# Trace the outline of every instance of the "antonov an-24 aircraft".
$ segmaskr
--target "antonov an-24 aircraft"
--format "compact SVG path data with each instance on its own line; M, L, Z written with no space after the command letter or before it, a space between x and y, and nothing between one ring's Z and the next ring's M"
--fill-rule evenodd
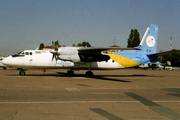
M85 76L89 77L93 77L93 74L91 70L106 70L117 69L134 67L142 65L146 65L151 66L157 62L158 62L158 56L172 52L173 51L169 51L161 53L156 53L157 49L157 44L158 28L155 24L150 24L147 28L142 39L138 47L132 48L114 48L110 47L106 48L97 48L67 47L60 47L54 50L26 50L19 52L19 53L3 59L2 63L10 67L19 68L19 74L21 75L25 75L25 73L24 69L66 69L68 70L68 74L74 74L74 70L83 70L87 69L88 70L85 74ZM113 50L111 49L117 49L121 50L121 51L113 53L114 54L106 54L101 51L109 50Z

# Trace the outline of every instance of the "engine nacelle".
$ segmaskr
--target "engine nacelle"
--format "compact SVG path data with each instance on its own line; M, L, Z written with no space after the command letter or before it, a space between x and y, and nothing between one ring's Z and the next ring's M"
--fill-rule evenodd
M79 62L80 62L80 59L78 55L78 49L80 48L76 47L62 47L58 49L58 59L66 61Z
M78 54L74 55L60 55L59 54L58 59L66 61L76 62L80 62L81 61L78 55Z
M76 47L62 47L58 49L58 53L61 55L73 55L78 54L78 49L80 48Z

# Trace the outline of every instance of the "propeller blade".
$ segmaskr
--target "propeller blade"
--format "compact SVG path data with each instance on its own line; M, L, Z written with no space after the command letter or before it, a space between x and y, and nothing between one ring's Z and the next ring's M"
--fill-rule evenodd
M57 62L58 58L58 50L57 46L54 50L50 51L53 55L52 58L52 62L54 58Z
M53 62L54 56L54 55L53 53L52 60Z

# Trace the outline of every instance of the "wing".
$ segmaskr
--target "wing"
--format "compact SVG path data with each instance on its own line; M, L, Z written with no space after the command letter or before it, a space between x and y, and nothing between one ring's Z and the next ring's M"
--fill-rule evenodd
M157 56L161 56L172 53L177 52L177 50L170 50L172 51L168 51L157 53L151 54L147 56L152 56L156 57Z
M137 48L127 48L113 47L108 47L106 48L82 48L78 49L79 53L87 53L91 52L100 53L103 51L110 50L141 50Z
M78 53L81 60L81 61L85 62L89 62L102 61L106 61L110 59L111 58L107 55L102 53L102 51L111 50L141 50L137 48L125 48L113 47L109 47L107 48L82 48L78 49Z

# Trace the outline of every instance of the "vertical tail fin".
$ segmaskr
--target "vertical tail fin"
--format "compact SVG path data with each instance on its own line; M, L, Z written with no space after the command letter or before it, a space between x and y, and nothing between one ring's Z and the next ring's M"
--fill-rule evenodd
M144 54L152 54L157 52L157 44L158 30L158 26L154 25L155 24L150 24L146 30L142 39L138 47L136 47L142 50L140 51Z

